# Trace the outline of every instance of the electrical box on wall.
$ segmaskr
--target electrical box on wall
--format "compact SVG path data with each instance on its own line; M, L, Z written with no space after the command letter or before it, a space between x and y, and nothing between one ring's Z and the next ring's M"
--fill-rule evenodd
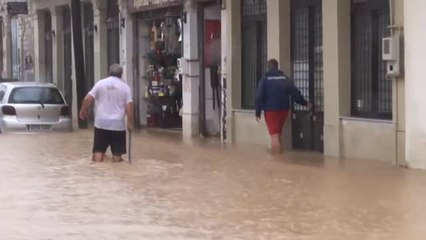
M386 61L387 76L392 77L396 77L400 76L401 72L401 68L400 47L400 34L398 33L389 37L383 38L382 43L382 57L384 61Z
M181 74L182 75L187 73L188 72L187 67L187 63L186 59L182 58L178 58L177 61L177 65L179 74Z

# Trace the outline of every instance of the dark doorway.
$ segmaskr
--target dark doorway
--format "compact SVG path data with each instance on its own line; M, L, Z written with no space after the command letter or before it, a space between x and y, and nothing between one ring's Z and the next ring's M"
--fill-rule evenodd
M83 21L84 29L85 61L85 70L86 84L85 88L87 93L93 86L94 84L94 36L93 38L94 32L94 27L93 8L91 3L83 3Z
M323 74L323 55L322 20L322 1L312 0L292 0L292 7L291 25L292 29L292 74L295 84L301 91L304 97L315 105L311 111L306 107L299 105L293 105L292 123L293 148L297 149L323 152L324 101Z
M51 16L50 11L46 10L44 13L45 28L45 42L44 46L45 50L45 77L44 81L51 83L53 82L53 48L52 43L53 45L52 36L53 38L52 27L52 20Z
M107 26L108 34L107 42L108 46L108 66L109 66L114 63L120 63L120 44L119 40L120 36L119 27L120 29L119 7L117 3L117 1L115 1L109 0L111 1L107 1L107 18L106 22Z
M72 71L72 41L71 22L71 18L70 9L67 5L63 10L63 39L64 53L63 58L64 68L64 92L65 98L68 104L72 106L73 94Z
M83 15L84 37L84 43L85 65L85 75L86 79L85 86L85 93L90 91L94 85L95 80L94 77L94 24L93 7L91 3L83 3ZM88 122L90 126L94 124L94 118L93 109L91 109L92 113L89 116Z

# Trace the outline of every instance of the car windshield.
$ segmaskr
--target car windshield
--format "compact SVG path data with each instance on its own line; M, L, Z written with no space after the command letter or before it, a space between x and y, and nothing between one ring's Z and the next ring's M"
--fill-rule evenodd
M20 87L14 89L11 94L9 98L9 103L16 104L34 103L47 104L63 104L65 103L58 89L50 87Z

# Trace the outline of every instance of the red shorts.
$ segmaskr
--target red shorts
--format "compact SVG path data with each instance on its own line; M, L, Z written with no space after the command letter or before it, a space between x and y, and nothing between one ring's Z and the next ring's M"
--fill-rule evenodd
M289 110L281 110L277 111L265 111L265 119L268 129L270 135L277 134L281 134L284 124L289 114Z

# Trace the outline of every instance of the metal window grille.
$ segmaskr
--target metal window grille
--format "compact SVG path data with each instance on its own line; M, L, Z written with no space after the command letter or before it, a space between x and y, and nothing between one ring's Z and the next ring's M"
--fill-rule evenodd
M322 8L317 6L310 6L312 7L294 8L292 11L292 74L295 85L301 92L304 97L314 103L316 112L323 112L324 108L323 71L323 51L322 28ZM301 111L308 111L307 107L299 105L295 105L293 109Z
M323 39L322 16L322 7L316 7L314 13L314 51L313 56L314 54L314 103L316 112L324 112L324 91L323 68Z
M262 77L266 70L267 56L267 35L266 12L266 0L242 0L242 80L242 107L246 109L251 109L255 107L255 96L257 84Z
M309 23L309 8L301 8L293 10L293 27L292 42L293 46L292 51L293 51L292 56L293 56L292 67L293 78L295 86L300 90L303 96L307 99L309 99L309 66ZM307 110L304 106L299 105L295 105L294 108L296 110Z
M375 118L382 119L392 119L392 82L386 79L386 64L382 59L381 48L382 50L382 38L389 35L388 24L389 26L389 9L388 2L384 0L379 0L363 2L352 2L352 104L352 115L359 117Z

